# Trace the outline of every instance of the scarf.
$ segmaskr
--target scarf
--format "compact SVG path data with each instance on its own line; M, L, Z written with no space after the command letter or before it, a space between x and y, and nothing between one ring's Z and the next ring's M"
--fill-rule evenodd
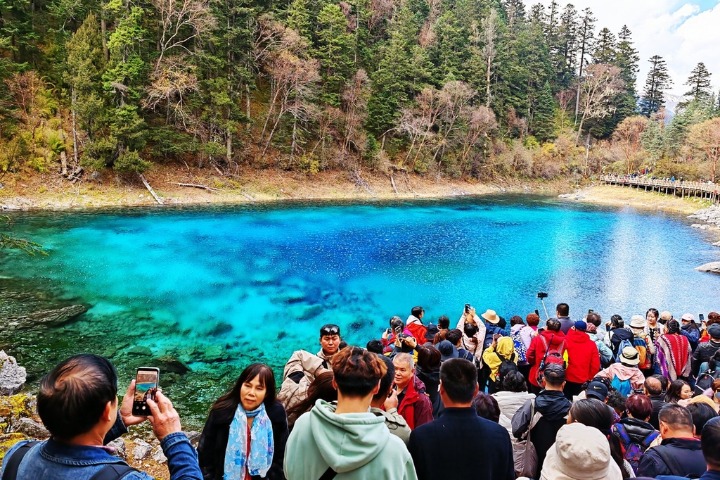
M266 412L264 403L252 411L246 412L240 403L238 404L235 414L230 426L228 442L225 453L224 468L224 480L244 480L246 468L250 476L258 476L265 477L272 464L274 446L272 424ZM254 418L250 431L250 449L249 456L247 446L248 438L248 418Z
M667 351L658 350L658 358L661 368L662 374L672 380L674 380L681 375L687 361L688 356L689 342L680 334L664 334L657 341L662 342Z

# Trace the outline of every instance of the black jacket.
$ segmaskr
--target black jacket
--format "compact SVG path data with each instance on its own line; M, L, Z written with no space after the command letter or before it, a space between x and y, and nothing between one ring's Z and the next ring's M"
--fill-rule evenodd
M692 355L691 374L697 377L701 364L709 361L720 348L720 343L717 343L712 340L699 344L699 345Z
M554 444L558 430L567 423L566 418L572 404L561 391L542 390L534 400L528 400L514 415L512 421L513 436L520 439L527 430L532 420L531 416L532 402L535 401L535 411L543 414L530 432L530 437L538 456L538 470L533 478L539 478L541 468L548 450Z
M664 399L664 394L657 395L650 395L651 400L653 408L651 416L649 422L654 428L659 430L659 411L667 404Z
M224 461L229 434L229 429L235 413L235 408L220 410L211 410L210 414L203 429L198 446L199 464L205 480L222 480L224 472ZM285 447L289 433L285 408L277 401L265 409L272 424L274 448L272 465L265 478L273 480L284 480L283 462ZM259 476L252 476L253 480L263 478Z
M446 408L438 419L418 427L411 433L408 448L413 460L419 480L454 479L497 480L514 480L515 476L512 446L506 429L493 422L479 417L473 408Z
M660 446L649 448L641 458L638 467L637 475L652 478L662 475L676 475L680 476L693 475L689 478L699 478L706 470L706 463L702 453L700 440L679 438L670 438L662 441ZM669 462L664 461L663 457L667 458Z
M622 419L619 423L622 424L625 430L633 443L642 444L645 439L656 430L650 423L634 418L629 417Z

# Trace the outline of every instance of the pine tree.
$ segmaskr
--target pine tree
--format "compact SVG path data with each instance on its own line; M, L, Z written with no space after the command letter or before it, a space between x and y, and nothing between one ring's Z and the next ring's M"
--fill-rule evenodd
M650 58L651 68L646 79L645 88L640 104L640 112L644 115L648 117L653 113L658 112L660 108L664 106L664 91L672 85L672 81L669 75L666 63L664 59L657 54Z
M703 102L709 100L712 95L711 74L707 69L704 63L700 62L691 72L689 77L685 84L691 88L683 95L689 100L687 100L679 105L684 106L691 102Z
M345 17L337 4L328 4L321 10L317 20L317 30L316 55L320 63L321 72L323 83L321 97L328 104L336 107L340 106L340 97L346 83L353 73L354 41L353 37L347 30L347 23Z
M593 54L594 63L612 64L616 64L617 50L616 39L613 33L608 28L604 28L600 30Z

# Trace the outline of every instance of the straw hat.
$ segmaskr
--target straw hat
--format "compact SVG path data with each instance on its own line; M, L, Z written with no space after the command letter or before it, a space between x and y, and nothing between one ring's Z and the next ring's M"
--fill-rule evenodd
M500 318L494 310L488 309L480 316L489 322L493 324L495 324L499 323Z

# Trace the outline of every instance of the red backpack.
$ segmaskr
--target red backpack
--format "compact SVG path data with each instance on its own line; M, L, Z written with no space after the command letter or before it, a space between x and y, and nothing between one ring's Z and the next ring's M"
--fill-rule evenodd
M557 364L563 366L563 369L567 367L563 354L565 347L565 340L563 340L557 349L553 350L552 349L543 335L538 335L544 345L545 352L539 365L536 379L539 385L543 377L545 368L550 364ZM553 335L549 343L552 344Z

